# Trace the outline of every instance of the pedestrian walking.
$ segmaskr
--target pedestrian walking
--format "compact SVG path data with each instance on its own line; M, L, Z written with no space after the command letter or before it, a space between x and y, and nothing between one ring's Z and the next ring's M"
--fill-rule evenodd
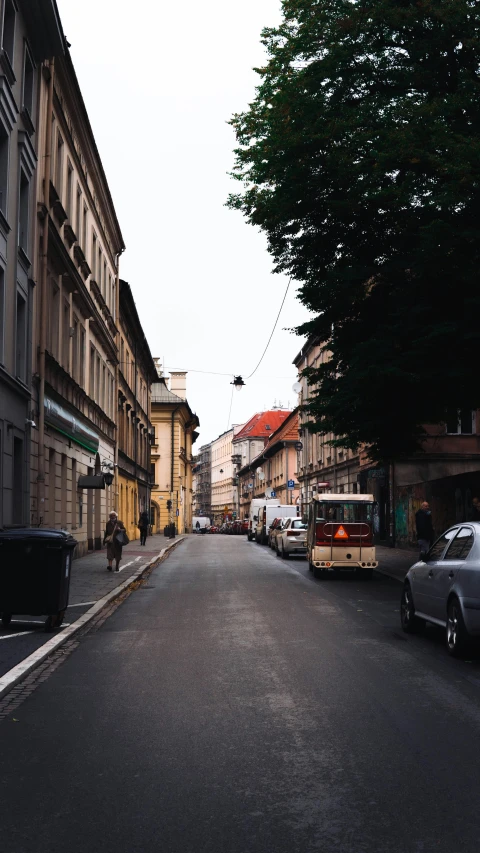
M148 533L149 523L149 516L146 510L141 513L138 523L138 527L140 531L140 542L141 546L145 546Z
M122 549L129 541L125 527L122 521L118 519L118 514L112 510L109 515L109 520L106 526L104 535L103 544L107 544L107 558L108 562L107 571L113 571L113 562L115 559L115 571L119 572L119 566L122 556Z
M421 508L415 514L416 524L417 539L420 552L428 551L434 539L434 533L432 521L432 515L430 510L429 503L425 501L421 504Z

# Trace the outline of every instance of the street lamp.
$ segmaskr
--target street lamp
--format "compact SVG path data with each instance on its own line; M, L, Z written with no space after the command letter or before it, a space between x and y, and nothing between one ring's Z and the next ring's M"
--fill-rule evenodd
M234 386L235 390L240 391L245 384L245 383L241 375L237 375L239 376L234 376L233 380L230 384Z

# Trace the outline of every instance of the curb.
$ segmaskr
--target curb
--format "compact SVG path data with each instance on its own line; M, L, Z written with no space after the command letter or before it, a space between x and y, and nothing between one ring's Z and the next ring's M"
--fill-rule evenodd
M119 597L131 584L138 580L150 569L156 566L172 549L187 537L182 536L175 539L175 541L167 545L146 564L142 566L132 575L100 599L71 625L62 632L53 637L22 661L11 669L0 678L0 699L4 697L10 690L22 681L51 654L56 651L76 633L91 621L102 610L115 599Z

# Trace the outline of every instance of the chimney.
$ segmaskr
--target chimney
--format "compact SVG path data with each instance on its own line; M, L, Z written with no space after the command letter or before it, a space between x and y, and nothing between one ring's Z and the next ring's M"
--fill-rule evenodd
M170 390L179 397L184 400L186 399L186 378L187 372L171 372L170 377Z

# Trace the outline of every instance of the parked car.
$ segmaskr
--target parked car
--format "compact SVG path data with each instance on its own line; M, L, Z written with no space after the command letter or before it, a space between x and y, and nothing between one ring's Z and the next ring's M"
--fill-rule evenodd
M466 652L472 638L480 636L480 522L455 524L439 537L429 550L421 554L421 558L407 572L401 596L401 622L403 630L409 634L422 630L426 622L441 626L445 629L445 640L448 653L453 656L460 656Z
M286 505L274 504L272 505L266 504L258 510L258 518L255 529L255 539L258 544L268 544L268 537L269 529L274 518L283 518L290 517L295 513L295 508L291 505Z
M270 526L268 533L268 543L271 549L275 549L275 544L276 532L281 526L284 519L282 518L274 518L272 523Z
M287 559L293 554L306 556L307 546L306 536L307 532L307 524L301 519L296 516L285 519L283 524L276 537L275 544L277 554Z

